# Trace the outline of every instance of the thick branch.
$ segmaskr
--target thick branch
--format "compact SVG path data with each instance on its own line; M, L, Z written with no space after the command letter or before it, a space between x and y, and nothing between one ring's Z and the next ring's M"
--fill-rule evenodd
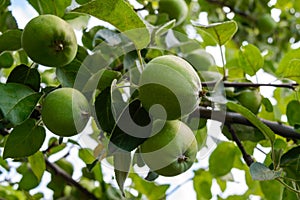
M291 139L300 139L300 133L296 132L292 127L286 125L271 121L263 119L259 119L266 125L271 128L270 129L274 131L274 133L283 137ZM237 113L231 112L226 112L225 115L225 124L241 124L251 126L255 127L254 126L254 125L241 115ZM213 111L208 109L204 107L200 107L194 112L195 116L198 116L200 111L200 117L203 118L208 119L212 119L212 112L214 112L214 116L224 116L224 112L218 111ZM218 121L223 122L223 117L218 118L220 119L213 119Z
M247 153L244 147L239 139L236 134L234 130L230 124L226 124L230 133L231 133L233 141L235 141L235 142L240 150L243 156L243 158L249 167L250 167L250 166L254 161L251 156Z
M68 184L75 187L81 192L89 199L93 200L97 200L97 197L95 196L80 184L76 181L68 174L58 166L56 164L52 163L46 158L45 157L45 161L47 168L47 169L52 171L58 176L62 177L66 182Z
M298 86L300 86L296 83L283 83L279 84L259 83L239 82L225 82L227 81L223 82L225 88L226 87L235 87L240 88L247 87L251 87L255 88L264 86L267 87L273 87L288 88L293 90ZM215 82L202 82L202 85L206 87L212 87L217 83Z

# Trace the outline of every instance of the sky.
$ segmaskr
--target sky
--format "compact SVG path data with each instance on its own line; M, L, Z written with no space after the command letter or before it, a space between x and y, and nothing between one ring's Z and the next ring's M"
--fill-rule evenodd
M19 28L23 29L28 22L34 17L39 14L25 1L15 0L11 0L12 4L11 9L18 23ZM194 165L191 170L183 174L170 179L170 178L159 177L158 182L163 184L167 183L171 184L171 190L175 188L179 184L180 184L193 177L193 169L195 170L199 168L208 168L208 156L207 156L200 159L199 162ZM244 179L244 172L234 168L233 173L234 180L237 182L228 183L227 188L228 188L224 193L224 197L225 197L231 194L241 194L247 190L247 186ZM177 200L187 199L191 200L196 199L196 195L193 186L193 181L188 181L175 192L166 199L171 200ZM39 191L42 191L46 194L45 199L50 200L52 195L52 191L45 188L50 179L50 173L45 173L40 187L32 191L32 193ZM69 160L75 164L75 172L73 177L75 180L79 179L81 174L80 169L84 164L76 157L78 152L74 149L71 153L72 159ZM105 179L110 182L113 175L113 171L111 167L107 167L107 165L103 165L106 174ZM212 53L215 57L218 65L221 62L220 55L216 54L216 49L210 48L207 50ZM212 190L213 194L217 194L221 192L221 191L216 182L214 180ZM256 151L254 154L258 161L263 161L263 156L260 152ZM94 25L101 22L94 19L90 24ZM218 130L214 130L213 127L218 129L218 126L212 126L211 131L220 131ZM54 161L59 157L55 157L50 161ZM130 181L127 181L125 185L130 184ZM253 200L258 198L253 197ZM217 199L215 195L214 199Z

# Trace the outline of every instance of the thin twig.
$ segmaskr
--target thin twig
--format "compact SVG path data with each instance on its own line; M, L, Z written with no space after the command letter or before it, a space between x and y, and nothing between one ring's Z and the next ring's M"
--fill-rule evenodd
M47 158L45 158L45 162L47 167L47 170L52 171L56 174L55 175L62 177L66 182L68 184L75 187L87 197L87 199L96 200L97 200L97 198L94 194L90 192L80 184L76 181L68 174L65 171L55 164L50 162Z
M235 131L230 124L226 124L234 142L236 143L241 152L243 156L244 161L246 162L249 167L250 167L250 166L254 161L251 156L247 153L243 145L237 136L235 132Z

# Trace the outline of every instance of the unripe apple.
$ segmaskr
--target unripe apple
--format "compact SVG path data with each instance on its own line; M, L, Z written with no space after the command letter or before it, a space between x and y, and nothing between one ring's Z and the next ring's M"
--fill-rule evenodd
M160 175L165 176L175 176L180 174L188 170L193 164L196 158L197 152L198 151L197 142L193 132L187 125L182 122L178 120L165 121L161 120L158 120L153 123L153 132L152 136L145 141L140 147L142 157L147 166L153 171Z
M188 13L188 7L185 1L183 0L159 0L159 13L167 13L169 16L170 20L175 19L176 19L176 24L178 25L182 23L187 17Z
M202 88L200 79L197 73L189 63L180 57L171 55L166 55L164 56L156 57L147 64L141 75L139 83L139 97L142 103L142 106L155 118L172 120L180 118L194 111L198 105L200 100L199 93Z
M77 51L77 42L74 30L69 23L54 15L46 14L44 15L40 15L34 18L30 21L26 25L23 31L21 39L23 48L30 58L35 62L39 64L51 67L60 67L68 64L75 58Z
M262 96L261 95L258 91L259 90L245 90L238 93L238 95L236 97L240 104L244 106L254 113L255 114L257 114L261 105L262 100Z
M42 109L41 113L43 122L48 129L53 133L60 136L72 136L77 134L81 132L85 127L89 119L90 115L90 111L89 104L87 100L83 94L79 91L73 88L61 88L55 90L47 95L42 103Z

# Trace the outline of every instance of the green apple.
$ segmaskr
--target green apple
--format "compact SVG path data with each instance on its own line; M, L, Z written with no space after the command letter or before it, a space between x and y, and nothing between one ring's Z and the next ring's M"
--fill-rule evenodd
M198 106L200 99L199 94L202 89L200 78L192 66L186 61L178 56L170 55L166 55L164 56L156 57L147 64L141 75L139 82L139 97L144 108L155 118L172 120L180 118L189 114Z
M198 151L197 142L193 132L187 125L182 122L178 120L165 121L161 120L156 120L153 124L153 135L149 138L140 146L141 156L148 167L153 171L160 175L165 176L175 176L180 174L188 170L193 164L196 158L197 152Z
M277 26L277 24L270 14L264 14L260 16L259 16L257 20L257 25L261 33L272 33Z
M176 19L176 24L178 25L182 23L187 18L188 12L188 7L185 1L183 0L159 0L159 13L167 13L170 19Z
M255 114L257 114L261 105L262 101L262 97L258 90L245 90L240 92L239 92L236 97L240 104L244 106L249 109L249 110Z
M90 117L90 111L89 104L87 100L83 94L79 91L75 89L71 88L61 88L55 90L47 95L42 103L42 109L41 113L43 122L46 127L52 132L57 135L61 136L65 136L67 137L75 135L81 132L85 127Z
M21 39L22 45L23 48L29 57L35 62L39 64L51 67L60 67L68 64L75 58L77 51L77 42L76 38L75 33L71 25L62 19L54 15L47 14L45 15L41 15L34 18L27 23L23 31Z
M215 61L212 55L204 50L200 49L196 50L195 50L187 54L185 58L195 69L195 70L200 71L207 71L211 65L212 66L215 65Z

